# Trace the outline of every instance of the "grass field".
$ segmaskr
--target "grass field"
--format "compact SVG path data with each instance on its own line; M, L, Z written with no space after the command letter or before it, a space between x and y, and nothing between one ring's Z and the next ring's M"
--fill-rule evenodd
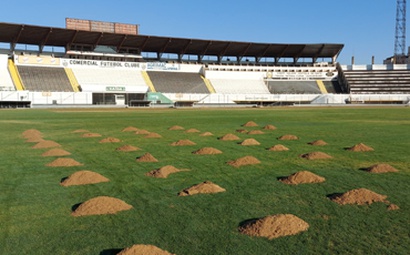
M0 173L0 254L114 254L123 248L136 244L152 244L177 255L188 254L408 254L410 249L410 108L401 107L383 108L358 108L201 109L60 109L0 110L1 162ZM271 240L243 235L238 232L239 223L252 219L280 213L294 214L309 223L310 228L301 234ZM36 129L42 132L45 139L59 142L63 149L72 153L69 157L85 165L75 167L46 167L54 158L40 156L48 149L32 149L33 143L26 143L21 133L27 129ZM119 198L132 205L134 209L113 215L75 217L71 216L73 206L94 197L104 195ZM357 188L365 188L387 196L389 201L399 206L400 210L388 211L385 203L361 206L355 205L339 205L329 200L327 196L334 193L340 193ZM79 170L94 170L111 180L106 183L68 187L59 186L61 179ZM301 170L307 170L326 178L326 182L318 184L288 185L278 182L277 177L286 176ZM226 189L224 193L178 197L177 192L207 179ZM255 121L259 126L247 130L259 129L268 123L278 128L261 135L238 134L234 131L248 121ZM165 179L146 177L144 173L168 165L191 170L173 174ZM398 169L399 173L371 174L359 169L377 163L388 163ZM231 132L243 139L252 137L260 142L261 146L240 146L237 141L221 141L216 138ZM225 163L247 155L259 158L261 164L236 168ZM150 139L121 130L129 125L161 134L164 138ZM331 155L334 159L313 161L302 159L297 155L319 150ZM212 132L213 137L202 137L195 133L167 130L174 125ZM351 152L343 149L361 142L374 148L374 152ZM213 147L223 151L218 155L194 155L190 152L203 147ZM136 162L136 158L148 151L158 159L157 163ZM101 138L85 138L71 131L83 129L102 134ZM114 149L125 144L135 145L143 150L134 152L118 152ZM198 145L174 147L168 144L181 139L189 139ZM291 149L286 152L272 152L265 149L280 143ZM275 138L285 134L297 135L300 139L296 141L279 141ZM104 137L115 137L121 139L121 143L99 144ZM313 147L307 143L318 139L326 141L329 145L321 147Z

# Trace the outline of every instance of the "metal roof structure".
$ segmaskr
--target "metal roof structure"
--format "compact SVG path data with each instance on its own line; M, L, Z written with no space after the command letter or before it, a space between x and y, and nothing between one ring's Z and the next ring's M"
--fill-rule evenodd
M101 32L76 30L60 28L8 23L0 23L0 42L9 43L13 51L16 44L38 45L41 52L45 46L65 47L66 51L71 50L73 46L78 45L88 46L92 49L99 45L114 47L119 53L123 50L130 50L139 54L146 52L157 53L159 58L162 54L177 54L178 56L189 55L196 55L200 60L205 56L217 56L219 60L224 57L237 57L238 61L245 57L246 58L250 57L255 58L256 62L263 58L273 58L276 62L283 58L292 58L295 63L301 58L311 58L313 63L320 58L331 58L334 63L344 46L343 44L330 44L326 43L312 44L284 44L228 41L165 37L145 35L131 35Z

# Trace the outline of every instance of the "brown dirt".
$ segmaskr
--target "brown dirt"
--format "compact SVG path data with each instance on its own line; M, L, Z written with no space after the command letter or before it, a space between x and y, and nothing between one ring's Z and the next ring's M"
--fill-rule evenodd
M121 131L124 132L135 132L139 130L138 128L131 126L125 128Z
M394 204L390 204L387 209L388 211L399 210L400 208L400 207Z
M119 253L116 255L174 255L176 254L172 254L167 251L161 249L157 247L152 245L148 245L138 244L139 245L134 245L130 247L124 249Z
M250 139L246 139L240 143L238 144L245 146L261 145L260 144L257 140L256 140L252 138L248 138Z
M269 148L268 150L271 151L287 151L290 149L280 144L276 144L278 145L275 145Z
M135 134L138 135L147 135L151 132L148 131L143 129L140 129L136 131Z
M171 165L167 165L167 166L162 167L158 169L150 171L145 174L147 176L158 178L167 178L169 174L176 173L181 171L185 171L186 170L181 170Z
M42 155L43 157L54 156L64 156L71 155L71 153L62 149L57 148L53 148L55 149L52 149L43 153Z
M265 237L269 239L269 240L280 237L285 236L295 235L308 230L309 224L296 216L291 214L279 214L275 215L271 215L257 220L253 220L244 224L244 225L239 227L239 232L251 236L261 237Z
M162 136L161 135L157 133L152 132L143 137L148 138L162 138Z
M262 163L259 160L252 156L247 156L231 161L227 162L227 164L228 164L235 167L240 167L246 165L250 165Z
M142 150L139 148L134 146L128 145L124 145L115 149L117 150L115 151L126 151L124 152L133 151Z
M370 167L365 170L371 173L381 173L394 172L398 172L398 170L390 165L389 164L385 164L381 163L383 164L377 164Z
M72 131L72 133L89 133L89 131L84 129L79 129Z
M374 151L374 149L362 143L358 143L360 144L357 144L351 147L346 149L347 150L357 152L363 152L370 151Z
M299 138L297 136L293 135L284 135L277 138L279 140L298 140Z
M117 138L112 137L108 137L108 138L103 139L98 142L101 143L116 143L121 142L121 140Z
M42 134L39 130L35 129L28 129L30 130L25 130L22 134L23 137L27 139L29 138L36 137L41 137L42 135Z
M262 128L265 130L276 130L277 128L273 125L267 125Z
M192 128L185 131L187 133L197 133L201 132L197 129Z
M226 141L232 141L241 139L237 136L233 134L227 134L223 136L218 138L219 140Z
M81 185L94 184L104 182L109 182L109 179L103 176L98 173L86 170L82 170L84 171L79 171L72 174L65 179L59 184L62 186L66 186L64 187L70 186Z
M53 141L49 140L45 140L43 141L42 141L31 147L34 149L53 148L54 147L61 147L61 145Z
M241 126L246 127L256 127L259 125L257 124L256 123L252 121L249 121Z
M279 180L282 182L286 184L291 184L295 185L309 183L320 183L325 181L325 178L322 177L312 173L308 171L299 171L285 178Z
M105 196L99 196L86 201L79 205L77 209L70 214L76 217L81 216L96 215L111 214L115 214L120 211L129 210L133 208L132 206L119 199L111 197Z
M53 167L64 167L79 166L84 165L78 162L73 159L69 158L59 158L47 164L46 165L46 166Z
M329 159L333 157L325 153L321 152L310 152L312 153L308 153L300 155L301 158L304 158L310 160L327 159Z
M176 125L174 126L173 126L167 129L170 130L183 130L185 129L181 126Z
M314 146L324 146L329 144L322 140L316 140L311 142L310 142L307 144Z
M85 133L81 136L85 138L96 137L100 137L103 135L96 133Z
M24 142L31 143L38 143L44 141L46 141L40 136L36 137L32 136L34 137L26 138L28 139Z
M217 193L221 192L225 192L226 190L215 184L209 181L205 181L205 182L195 185L183 190L184 191L179 192L178 196L186 196L193 195L201 193L202 194Z
M239 133L245 133L243 134L248 133L248 130L244 129L243 129L237 129L236 132Z
M201 136L212 136L214 135L210 132L205 132L201 134L199 135Z
M149 153L145 153L145 154L141 156L136 159L137 162L158 162L158 160L153 156Z
M247 134L253 135L264 134L264 132L260 130L251 130L253 131L249 131Z
M170 145L173 146L188 146L195 145L197 144L189 140L185 139L186 140L180 140L176 142L171 143Z
M192 154L203 155L209 155L222 154L222 151L219 150L211 147L205 147L203 148L202 148L191 153L194 153Z
M337 203L342 205L351 204L363 205L366 204L371 204L374 202L387 202L386 197L387 199L387 196L378 194L370 190L364 188L361 188L357 189L351 190L345 193L333 196L331 200Z

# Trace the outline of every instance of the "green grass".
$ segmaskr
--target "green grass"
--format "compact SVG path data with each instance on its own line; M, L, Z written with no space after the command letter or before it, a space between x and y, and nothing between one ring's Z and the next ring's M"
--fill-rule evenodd
M120 249L136 244L151 244L178 255L185 254L407 254L410 249L410 199L410 109L404 107L372 108L288 108L266 109L124 109L0 110L1 162L0 173L0 254L113 254ZM270 240L242 235L237 230L240 222L279 213L291 213L311 224L308 231L298 235ZM56 141L73 154L69 156L85 165L80 167L46 167L54 158L40 156L48 149L31 149L34 144L26 143L21 134L28 129L37 129L43 133L45 139ZM130 204L135 208L114 215L75 217L70 216L73 206L96 196L113 196ZM362 187L386 195L389 201L400 206L400 210L388 212L386 204L376 203L369 206L338 205L330 201L326 196ZM65 187L59 185L61 179L78 170L92 170L109 178L111 182L92 185ZM277 182L277 177L286 176L300 170L308 170L327 178L325 183L290 186ZM177 193L183 189L207 179L226 189L224 193L178 197ZM235 133L245 122L253 120L260 125L253 130L268 124L274 124L278 129L261 135L251 135ZM145 177L143 173L168 165L191 170L170 175L166 180ZM220 141L216 138L228 133L234 133L243 139L252 137L261 142L260 146L240 146L234 141ZM382 162L390 164L398 169L399 173L370 174L358 169ZM262 162L258 165L233 168L225 162L251 154ZM148 139L121 130L128 126L133 126L162 134L162 139ZM329 160L313 161L302 160L298 155L314 151L326 152L335 158ZM214 137L201 137L196 133L166 130L173 125L213 132ZM375 151L366 153L350 152L343 149L360 142L373 147ZM194 155L190 152L203 147L214 147L224 152L219 155ZM146 152L153 154L161 162L155 163L138 163L134 159ZM77 129L83 129L102 134L103 138L84 138L71 132ZM143 150L134 152L115 152L115 148L124 144L138 146ZM181 139L190 139L198 144L194 146L174 147L168 145ZM99 144L99 140L110 135L123 141L119 144ZM291 149L287 152L270 152L265 149L280 143ZM277 141L277 137L285 134L294 134L301 138L297 141ZM322 147L313 147L306 144L317 139L324 139L330 145Z

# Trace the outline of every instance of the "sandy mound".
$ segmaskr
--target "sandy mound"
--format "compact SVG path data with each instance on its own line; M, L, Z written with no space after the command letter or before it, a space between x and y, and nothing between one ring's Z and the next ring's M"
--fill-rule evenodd
M64 167L79 166L84 165L78 162L73 159L69 158L59 158L47 164L46 165L46 166L53 167Z
M137 162L158 162L158 160L149 153L145 153L145 154L141 156L136 159Z
M192 128L185 131L187 133L199 133L200 131L198 129Z
M227 134L223 136L218 138L220 140L225 141L230 141L237 140L241 139L237 136L233 134Z
M75 217L80 216L96 215L111 214L115 214L120 211L129 210L133 208L132 206L119 199L105 196L99 196L86 201L79 205L77 209L70 214Z
M242 134L248 133L248 130L244 129L237 129L236 132L239 133L244 133Z
M260 144L257 140L256 140L252 138L248 138L250 139L246 139L240 143L238 144L245 146L261 145Z
M157 133L152 132L143 137L148 138L162 138L162 136L161 135Z
M125 152L132 151L136 151L141 149L139 148L134 146L128 145L124 145L115 149L117 150L115 151L127 151Z
M35 137L34 135L33 137L27 138L25 142L30 143L38 143L44 141L45 141L41 136Z
M31 129L24 131L22 134L23 137L27 139L29 138L36 137L41 137L42 135L42 133L38 130L34 129Z
M199 135L201 136L212 136L214 135L210 132L205 132L201 134Z
M329 159L333 157L325 153L321 152L310 152L312 153L308 153L300 155L301 158L304 158L310 160L325 159Z
M322 140L316 140L308 143L309 145L318 146L324 146L328 144L324 141Z
M170 145L173 146L188 146L195 145L197 144L189 140L185 139L186 140L180 140L176 142L171 143Z
M360 143L358 144L346 149L347 150L357 152L363 152L370 151L374 151L374 149L362 143Z
M56 148L43 153L42 155L43 157L54 156L64 156L71 155L71 153L62 149Z
M98 142L101 143L116 143L121 142L121 140L117 138L112 137L108 137L108 138L103 139Z
M135 134L140 135L146 135L150 134L150 132L144 129L140 129L136 131Z
M250 121L242 125L244 127L255 127L259 125L255 123L256 122Z
M84 171L79 171L72 174L62 181L60 184L61 185L66 187L67 186L81 185L94 184L104 182L109 182L109 179L95 172L90 171L86 170L82 170Z
M251 130L253 131L249 131L247 134L253 135L264 134L264 132L260 130Z
M72 131L72 133L89 133L89 131L85 129L79 129Z
M170 253L155 246L151 245L147 245L137 244L139 245L134 245L128 248L123 249L120 253L116 254L119 255L174 255Z
M186 196L193 195L201 193L203 194L214 193L225 192L226 190L215 184L209 181L205 181L205 182L192 186L186 189L185 189L178 194L178 196Z
M231 161L230 161L226 163L232 166L237 167L238 167L246 165L258 164L261 163L259 160L252 156L247 156Z
M325 178L322 177L312 173L308 171L299 171L301 172L297 172L285 178L280 179L280 181L286 184L293 184L295 185L309 183L320 183L325 181Z
M219 150L211 147L205 147L203 148L202 148L191 153L194 153L192 154L203 155L211 155L220 154L223 152Z
M277 138L279 140L298 140L299 138L297 136L293 135L284 135Z
M400 207L394 204L390 204L387 209L387 210L391 211L395 210L399 210L400 208Z
M265 130L276 130L277 128L275 126L271 125L267 125L262 128Z
M333 201L337 203L342 205L351 204L363 205L366 204L371 204L374 202L387 202L386 200L387 196L378 194L370 190L364 188L360 188L358 189L354 189L342 194L335 195L330 199Z
M31 147L34 149L53 148L54 147L61 147L61 145L53 141L47 140L43 140L45 141L42 141Z
M253 220L244 224L244 225L239 227L239 232L247 235L261 237L265 237L269 239L280 238L278 237L286 236L295 235L308 230L309 224L297 217L291 214L279 214L275 215L271 215L257 220Z
M125 128L121 131L124 132L135 132L139 130L138 128L131 126Z
M268 150L271 151L287 151L290 149L280 144L276 144L278 145L275 145L269 148Z
M173 126L167 129L170 130L183 130L185 129L181 126L176 125L174 126Z
M398 172L398 170L390 165L388 164L376 164L366 169L366 171L370 172L371 173L381 173L394 172Z
M85 133L81 136L85 138L96 137L100 137L103 135L96 133Z
M167 178L169 174L176 173L181 171L183 171L179 169L174 167L175 166L168 165L166 166L165 166L155 170L153 170L145 174L147 176L158 178Z

